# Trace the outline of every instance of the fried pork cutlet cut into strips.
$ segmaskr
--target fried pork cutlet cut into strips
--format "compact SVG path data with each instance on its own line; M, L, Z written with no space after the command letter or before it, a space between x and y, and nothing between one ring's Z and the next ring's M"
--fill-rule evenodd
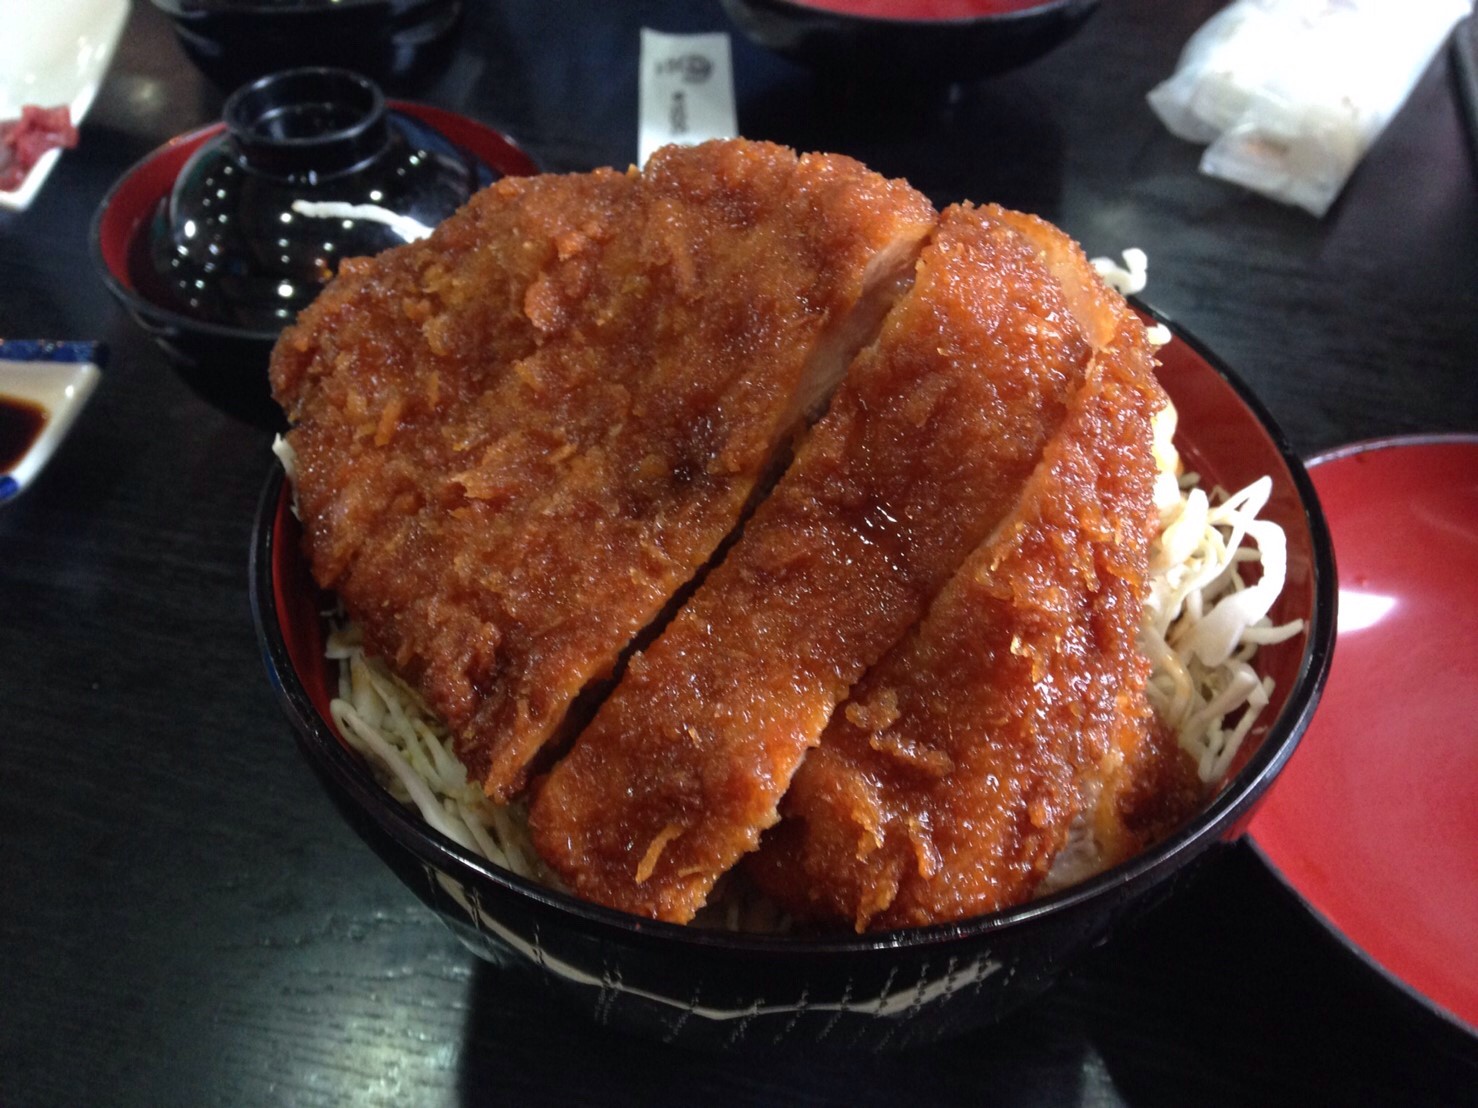
M778 485L746 525L741 538L651 646L633 659L624 677L567 755L536 790L529 821L536 847L553 870L582 897L639 914L681 922L691 919L719 877L756 846L800 760L856 680L920 617L936 590L1013 506L1086 371L1094 348L1033 238L1059 234L1028 220L1028 237L1012 229L1000 209L950 208L921 256L914 286L886 318L879 340L860 355Z
M1125 311L1113 345L1100 353L1011 516L968 559L936 598L923 622L865 676L798 770L781 807L782 818L745 868L758 887L799 918L852 924L857 930L915 926L966 918L1027 900L1045 876L1089 797L1102 796L1104 779L1152 742L1150 710L1144 695L1148 666L1137 647L1154 522L1151 417L1163 404L1142 326Z
M1074 885L1159 843L1198 811L1206 799L1207 789L1199 777L1196 759L1181 746L1174 732L1152 715L1147 727L1116 732L1117 743L1096 772L1082 774L1079 781L1083 815L1072 826L1068 842L1037 891L1038 895Z
M827 397L857 347L873 335L938 217L921 194L841 156L797 155L781 147L737 140L658 152L643 171L504 179L480 194L424 241L343 265L338 278L277 344L271 370L275 394L290 416L307 553L319 584L336 591L374 654L383 655L453 729L458 754L492 797L505 800L523 785L531 759L559 733L571 703L586 687L609 677L627 645L712 556L811 408Z

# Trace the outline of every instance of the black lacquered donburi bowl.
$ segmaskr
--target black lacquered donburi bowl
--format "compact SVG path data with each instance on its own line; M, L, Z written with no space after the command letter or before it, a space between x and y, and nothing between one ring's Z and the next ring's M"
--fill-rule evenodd
M994 1021L1050 984L1071 960L1131 912L1159 898L1191 862L1240 834L1247 815L1293 750L1313 711L1328 665L1335 624L1335 574L1327 531L1308 476L1267 413L1243 385L1194 342L1179 335L1162 352L1161 380L1180 412L1180 453L1208 487L1240 488L1265 474L1275 487L1263 516L1281 524L1288 537L1288 582L1272 618L1307 620L1305 634L1260 652L1257 667L1276 681L1273 699L1229 778L1198 816L1162 844L1084 883L1019 907L953 924L861 936L738 935L653 922L592 905L517 877L458 847L393 800L327 721L338 678L323 657L325 597L316 590L306 566L285 480L275 468L266 484L256 520L250 571L253 611L268 673L308 761L347 820L383 860L479 956L532 977L602 1022L670 1041L721 1048L813 1044L867 1049L924 1042Z

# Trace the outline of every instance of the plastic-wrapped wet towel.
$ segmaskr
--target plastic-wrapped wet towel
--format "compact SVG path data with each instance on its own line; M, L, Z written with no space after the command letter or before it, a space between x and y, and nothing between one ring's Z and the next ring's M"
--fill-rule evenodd
M1187 43L1174 75L1149 92L1149 103L1171 132L1189 141L1210 143L1201 162L1202 171L1323 216L1366 150L1400 106L1455 23L1471 10L1470 0L1237 0L1202 26Z

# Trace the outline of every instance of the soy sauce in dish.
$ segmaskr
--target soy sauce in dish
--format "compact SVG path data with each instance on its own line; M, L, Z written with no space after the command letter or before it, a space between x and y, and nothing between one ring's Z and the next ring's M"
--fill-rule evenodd
M21 460L40 434L48 419L48 412L44 407L31 401L14 397L0 395L0 474L9 471Z

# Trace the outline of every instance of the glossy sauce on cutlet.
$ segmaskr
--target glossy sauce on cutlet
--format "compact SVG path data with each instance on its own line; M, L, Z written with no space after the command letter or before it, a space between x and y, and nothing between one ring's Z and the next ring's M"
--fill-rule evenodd
M797 156L781 147L736 141L657 153L645 171L503 179L422 242L351 264L279 343L273 362L273 387L296 426L288 438L298 457L298 493L313 572L364 629L367 650L385 656L452 728L460 756L493 797L507 798L582 688L609 675L622 650L718 547L797 419L813 346L847 318L877 252L919 241L936 219L924 197L843 157Z
M801 766L782 804L782 818L745 869L761 888L798 917L850 924L858 930L922 925L973 916L1027 899L1047 872L1103 766L1120 766L1145 740L1149 711L1142 692L1148 667L1137 648L1153 515L1150 416L1161 404L1141 326L1125 314L1116 346L1101 352L1014 511L999 530L975 550L934 601L925 620L862 680Z
M539 852L564 881L586 898L640 914L686 922L703 903L715 880L756 845L799 761L857 678L916 621L939 586L1012 507L1085 372L1092 349L1035 249L989 210L950 208L921 258L914 288L889 314L878 342L856 359L824 418L800 447L795 462L746 526L743 536L654 644L634 659L621 683L536 794L529 821Z

